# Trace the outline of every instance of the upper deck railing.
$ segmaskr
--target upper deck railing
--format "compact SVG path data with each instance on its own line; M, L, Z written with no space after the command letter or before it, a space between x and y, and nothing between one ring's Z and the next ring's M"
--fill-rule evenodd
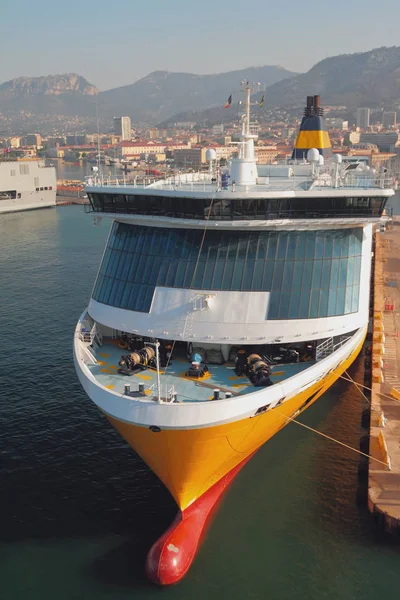
M152 190L167 191L206 192L231 191L248 193L253 192L258 193L290 191L308 191L356 189L392 189L397 185L392 177L384 176L353 175L347 174L338 180L335 186L331 178L321 177L316 178L293 175L289 177L260 177L256 186L230 186L226 188L222 188L218 181L210 178L209 173L191 173L186 177L181 175L175 178L160 179L155 177L145 177L130 179L124 178L113 178L99 176L95 178L90 177L86 178L86 186L92 188L108 188L139 189L149 194Z

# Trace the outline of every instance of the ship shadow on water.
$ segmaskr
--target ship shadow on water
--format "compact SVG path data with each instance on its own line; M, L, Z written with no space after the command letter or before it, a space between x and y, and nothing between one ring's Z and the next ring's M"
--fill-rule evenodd
M90 565L86 569L88 576L93 577L103 584L118 587L154 587L147 578L145 572L145 564L147 553L152 545L166 529L172 520L164 512L163 507L159 506L159 515L147 513L145 509L137 515L137 523L123 542L117 545L102 556L100 556Z

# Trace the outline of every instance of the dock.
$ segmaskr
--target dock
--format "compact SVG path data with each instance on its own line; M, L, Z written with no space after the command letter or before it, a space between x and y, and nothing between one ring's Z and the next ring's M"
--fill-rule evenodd
M78 205L85 205L90 204L89 200L86 198L74 196L67 196L65 195L61 196L57 195L56 198L56 206Z
M61 180L57 180L56 206L63 206L72 205L76 204L81 205L89 204L89 201L85 193L84 188L84 182L76 180L69 180L65 181Z
M371 408L370 431L370 453L368 479L368 507L374 518L385 530L396 534L400 533L400 313L400 219L395 216L384 233L377 232L375 236L374 274L373 279L373 307L371 359Z

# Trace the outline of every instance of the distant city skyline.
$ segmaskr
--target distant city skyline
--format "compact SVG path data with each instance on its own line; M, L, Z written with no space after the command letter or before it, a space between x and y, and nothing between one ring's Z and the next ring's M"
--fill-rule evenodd
M339 54L367 51L377 47L399 45L397 25L400 9L397 0L381 0L378 13L372 0L365 0L362 4L339 0L327 7L318 0L311 0L305 5L297 0L286 0L285 5L257 0L247 4L240 0L205 0L200 4L191 4L184 0L156 1L139 4L131 0L120 0L115 4L99 0L70 0L67 4L46 0L16 0L2 8L1 56L8 58L0 64L0 83L22 76L33 77L60 73L77 72L101 90L130 84L153 71L160 70L209 74L265 65L279 65L291 71L305 72L322 59Z

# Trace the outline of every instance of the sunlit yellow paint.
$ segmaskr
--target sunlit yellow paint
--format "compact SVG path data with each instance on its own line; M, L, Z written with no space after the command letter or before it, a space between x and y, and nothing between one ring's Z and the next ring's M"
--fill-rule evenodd
M307 407L326 391L351 364L361 349L361 344L336 370L303 392L274 409L269 410L259 416L212 427L181 430L166 429L156 433L147 428L124 422L108 416L110 421L133 448L157 475L170 491L179 506L183 510L204 493L215 483L268 440L289 421L288 417L299 413L306 408L305 402L314 394ZM245 395L242 402L246 402Z
M330 138L328 132L320 130L314 131L304 131L300 130L295 144L295 148L298 149L318 148L322 149L331 148Z

